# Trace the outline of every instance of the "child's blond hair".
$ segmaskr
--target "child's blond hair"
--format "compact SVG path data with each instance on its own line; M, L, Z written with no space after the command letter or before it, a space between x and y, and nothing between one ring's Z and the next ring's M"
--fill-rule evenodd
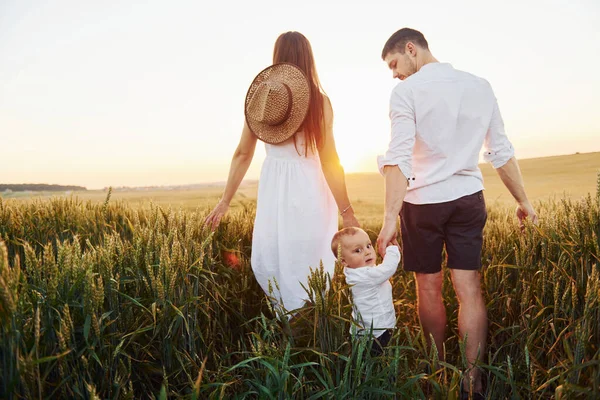
M354 227L348 227L342 229L335 233L332 239L331 246L332 251L335 257L338 258L338 249L340 245L341 239L348 236L352 236L361 231L364 231L360 228Z

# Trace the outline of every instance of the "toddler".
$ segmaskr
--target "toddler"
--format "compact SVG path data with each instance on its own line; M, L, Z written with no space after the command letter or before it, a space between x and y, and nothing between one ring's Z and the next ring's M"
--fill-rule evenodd
M353 302L353 318L358 324L358 330L353 326L350 331L359 335L369 334L372 328L373 335L376 339L371 352L376 356L382 353L384 347L388 344L396 323L396 318L392 295L392 287L389 279L395 272L400 260L400 253L397 246L388 246L383 261L380 265L376 265L376 254L368 234L360 228L350 227L338 231L333 237L331 246L334 253L338 257L338 247L341 247L341 262L344 267L344 272L347 282L351 287Z

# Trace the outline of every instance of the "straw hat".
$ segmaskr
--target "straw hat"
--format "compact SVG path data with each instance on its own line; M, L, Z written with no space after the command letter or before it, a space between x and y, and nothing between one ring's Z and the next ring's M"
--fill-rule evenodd
M245 101L245 117L250 130L261 140L267 143L274 144L281 143L294 135L299 129L307 115L310 99L310 86L305 75L297 66L287 63L279 63L268 67L257 75L250 86Z

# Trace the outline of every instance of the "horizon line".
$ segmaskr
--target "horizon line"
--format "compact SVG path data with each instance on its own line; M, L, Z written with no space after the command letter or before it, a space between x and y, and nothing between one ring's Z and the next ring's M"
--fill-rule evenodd
M77 186L85 188L86 191L105 191L112 187L112 190L125 189L147 189L151 188L155 189L168 188L182 188L194 186L222 186L226 184L228 180L220 180L218 181L209 181L183 184L161 185L125 186L127 185L113 186L105 186L101 188L94 188L90 189L86 186L70 184L40 183L41 182L33 183L4 183L0 182L1 185L32 185L65 186ZM517 158L517 160L523 160L542 159L560 157L589 154L600 153L600 151L592 151L588 152L578 152L566 154L559 154L537 157L529 157ZM374 174L380 175L378 171L357 171L353 172L346 172L345 175ZM240 185L258 182L258 178L254 179L243 179ZM487 165L487 162L480 162L477 166Z

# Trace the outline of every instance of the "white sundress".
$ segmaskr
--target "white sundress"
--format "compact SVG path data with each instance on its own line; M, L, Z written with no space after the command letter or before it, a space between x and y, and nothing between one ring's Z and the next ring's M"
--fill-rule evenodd
M311 267L317 269L322 259L325 270L333 276L335 259L331 249L331 240L338 227L337 207L323 174L318 154L304 155L305 143L303 133L299 131L296 135L296 147L292 138L278 145L266 144L266 157L263 164L258 185L257 208L252 241L251 263L252 269L258 282L267 295L272 296L275 306L283 306L288 312L302 307L308 296L301 283L306 286ZM273 291L269 294L269 279ZM277 281L278 290L273 279Z

